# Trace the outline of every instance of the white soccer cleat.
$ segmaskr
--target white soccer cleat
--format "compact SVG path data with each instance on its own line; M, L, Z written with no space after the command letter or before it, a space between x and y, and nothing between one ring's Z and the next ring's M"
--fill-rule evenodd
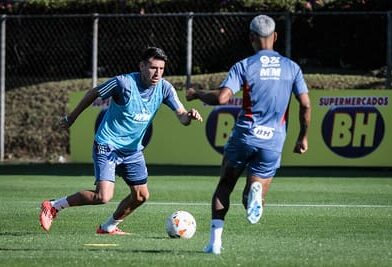
M217 255L220 255L221 253L222 246L221 248L221 246L217 246L209 244L205 248L204 246L203 252L206 253Z
M250 187L249 194L248 192L247 209L247 218L250 223L253 224L257 223L260 219L262 215L263 211L262 200L262 184L258 182L253 182Z

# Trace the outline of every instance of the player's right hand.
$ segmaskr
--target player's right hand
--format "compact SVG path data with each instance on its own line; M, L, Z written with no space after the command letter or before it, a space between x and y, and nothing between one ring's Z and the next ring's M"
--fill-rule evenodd
M58 119L58 125L60 128L67 129L71 126L71 124L67 115L65 115L59 118Z

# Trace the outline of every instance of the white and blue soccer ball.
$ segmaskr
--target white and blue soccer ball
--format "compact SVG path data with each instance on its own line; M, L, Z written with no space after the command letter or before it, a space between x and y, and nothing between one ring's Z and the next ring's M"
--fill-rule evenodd
M193 237L196 231L196 223L195 219L192 214L186 211L177 211L173 213L166 219L166 231L170 238L178 238L189 239Z

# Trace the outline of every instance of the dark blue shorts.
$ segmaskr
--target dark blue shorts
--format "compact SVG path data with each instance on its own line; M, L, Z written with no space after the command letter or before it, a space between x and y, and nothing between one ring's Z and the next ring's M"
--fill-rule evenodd
M262 178L269 178L275 176L277 170L280 166L281 158L281 154L282 153L252 146L237 140L230 139L230 141L226 144L224 152L225 156L233 167L242 169L246 167L247 169L248 175L253 175Z
M95 173L96 183L100 181L108 181L115 182L115 178L116 174L122 177L128 185L139 185L146 184L147 180L148 174L143 153L140 151L135 152L131 154L124 154L108 145L104 145L98 144L94 141L93 152L94 167Z

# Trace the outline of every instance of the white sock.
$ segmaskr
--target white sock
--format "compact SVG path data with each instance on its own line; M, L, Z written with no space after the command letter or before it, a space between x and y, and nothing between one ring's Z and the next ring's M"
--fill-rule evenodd
M65 197L55 200L51 201L52 206L58 211L62 211L61 210L69 207L69 204L67 200L67 197Z
M101 229L106 230L104 231L110 232L114 230L123 220L116 220L112 217L114 216L112 215L102 224L101 225Z
M214 220L211 220L210 237L210 241L209 243L212 247L213 246L221 247L222 243L222 235L224 224L224 220L216 219L212 219Z

